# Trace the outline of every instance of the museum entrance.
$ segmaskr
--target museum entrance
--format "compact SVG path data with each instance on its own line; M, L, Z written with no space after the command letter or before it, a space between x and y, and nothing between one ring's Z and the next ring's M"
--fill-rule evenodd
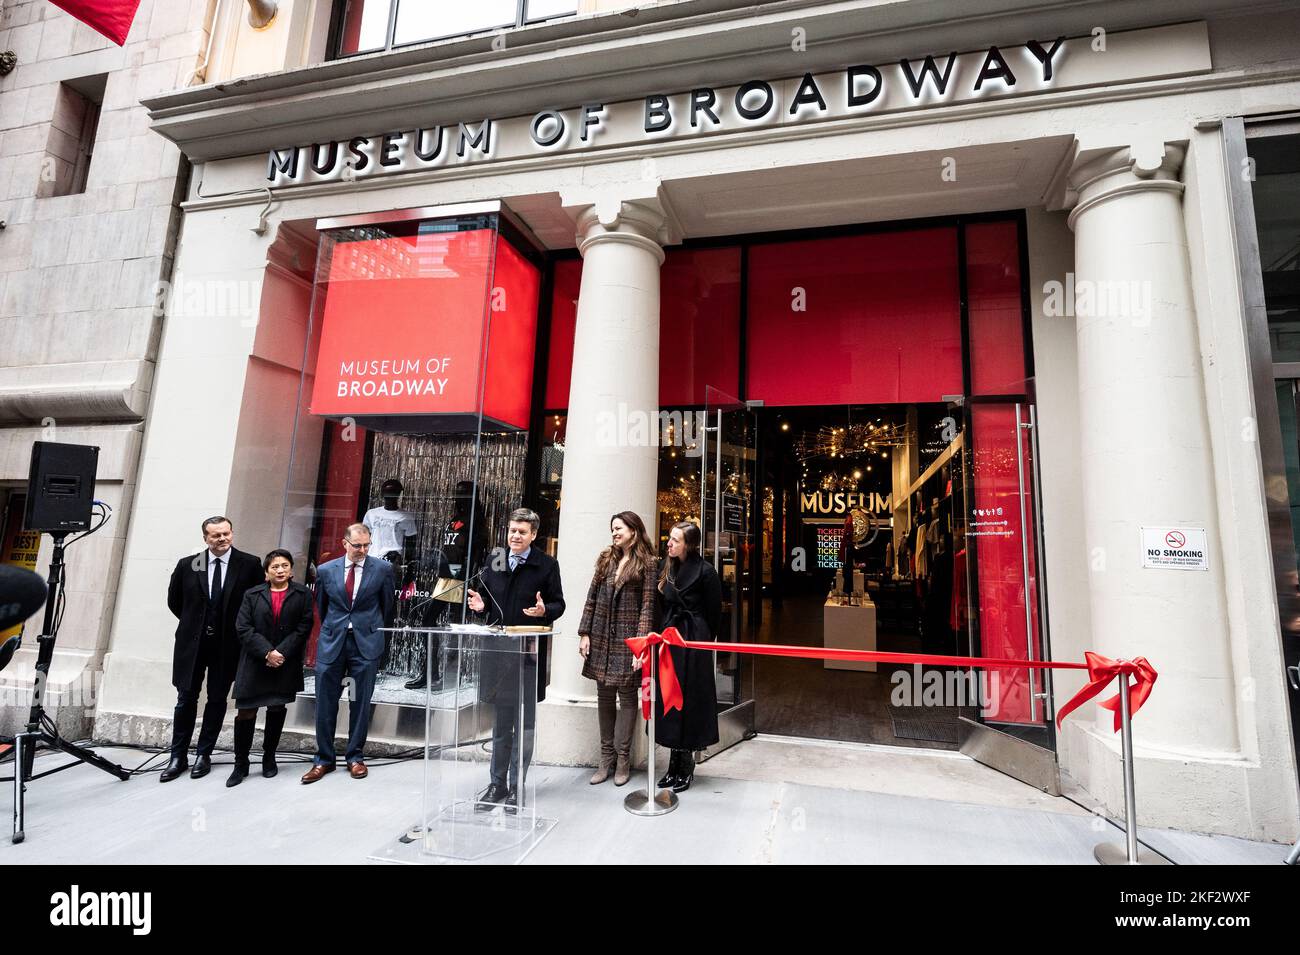
M760 439L762 604L755 640L762 643L910 653L965 654L970 644L964 621L964 576L959 587L954 575L965 572L953 504L962 494L952 447L961 445L961 423L944 403L763 408L758 414ZM926 676L905 665L757 656L754 663L755 727L759 733L921 747L957 748L959 715L976 716L976 694L923 693ZM965 688L966 681L947 680L952 689Z
M1034 408L1028 397L955 398L946 402L757 409L756 497L760 501L754 577L762 582L751 598L754 642L947 656L984 656L1003 659L1045 659ZM755 656L752 665L755 730L760 733L955 750L986 728L1050 753L1050 684L1039 672Z

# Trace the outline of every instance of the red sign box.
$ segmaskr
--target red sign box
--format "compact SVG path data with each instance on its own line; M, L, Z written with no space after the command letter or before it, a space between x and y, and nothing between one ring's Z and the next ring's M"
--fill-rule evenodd
M529 421L540 275L537 269L492 229L479 229L460 232L437 232L336 243L330 256L321 317L322 329L310 410L317 415L386 423L391 417L477 416L481 391L484 415L496 424L525 429ZM437 430L436 422L407 421L406 426Z

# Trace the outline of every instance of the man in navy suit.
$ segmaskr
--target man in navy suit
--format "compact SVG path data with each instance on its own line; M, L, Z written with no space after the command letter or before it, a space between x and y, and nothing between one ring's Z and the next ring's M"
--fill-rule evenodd
M312 768L302 777L302 783L313 783L335 769L335 731L338 707L345 675L353 681L349 712L349 734L346 759L351 777L358 780L369 774L362 758L370 715L370 700L385 641L380 628L391 625L396 604L394 571L389 561L369 556L371 533L364 523L349 526L343 539L346 555L323 564L317 573L316 598L321 622L316 654L316 730L318 749Z

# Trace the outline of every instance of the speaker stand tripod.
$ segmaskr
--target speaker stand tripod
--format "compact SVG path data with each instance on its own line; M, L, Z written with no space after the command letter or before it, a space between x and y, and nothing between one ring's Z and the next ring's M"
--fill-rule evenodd
M24 841L25 806L24 801L26 783L31 780L36 748L42 743L66 753L81 762L88 763L124 781L131 777L128 771L93 752L62 739L44 711L43 698L57 637L57 610L63 591L65 533L54 533L53 538L53 551L48 582L48 595L41 634L38 638L38 650L33 691L33 701L25 731L15 736L13 826L12 843L17 844Z

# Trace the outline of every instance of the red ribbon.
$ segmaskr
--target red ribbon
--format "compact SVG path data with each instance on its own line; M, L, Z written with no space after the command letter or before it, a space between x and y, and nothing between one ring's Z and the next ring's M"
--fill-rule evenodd
M1097 695L1123 673L1131 677L1128 690L1130 716L1135 715L1149 696L1158 674L1144 656L1131 660L1114 660L1089 651L1085 651L1090 681L1058 712L1057 723L1059 727L1064 718L1078 706ZM1119 731L1122 721L1120 694L1116 693L1112 698L1100 701L1099 705L1114 712L1114 731Z
M1062 707L1057 716L1058 727L1067 715L1083 703L1097 695L1123 672L1132 678L1129 689L1130 715L1136 714L1149 696L1158 674L1144 656L1131 660L1112 660L1090 651L1085 652L1086 663L903 653L818 647L683 640L676 628L670 627L663 632L624 640L634 655L642 660L642 707L644 718L650 719L651 646L660 644L707 651L748 653L754 655L944 666L974 667L990 669L1087 669L1090 681ZM659 657L659 680L665 712L683 707L683 696L670 653L660 652ZM1098 704L1115 712L1115 731L1119 730L1122 722L1118 694Z
M652 671L652 655L649 649L654 645L668 645L685 647L689 645L674 627L669 627L662 633L652 633L642 637L626 638L626 643L634 655L642 660L641 696L643 717L650 720L651 697L650 686ZM684 702L683 695L670 652L659 652L659 681L664 714L674 709L681 710Z

